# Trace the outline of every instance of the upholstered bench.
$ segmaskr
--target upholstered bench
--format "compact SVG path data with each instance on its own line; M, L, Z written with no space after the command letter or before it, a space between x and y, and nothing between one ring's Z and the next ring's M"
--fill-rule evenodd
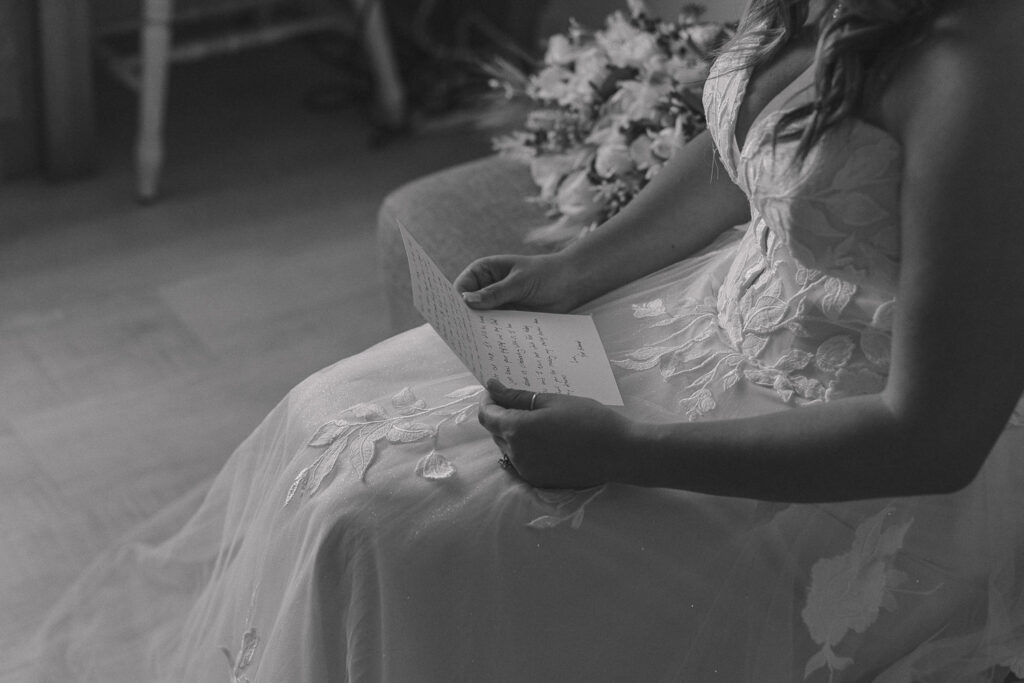
M546 222L543 209L526 200L538 191L531 179L527 165L518 162L494 156L458 166L418 179L395 190L383 202L378 218L377 239L380 273L387 298L393 333L422 324L423 320L412 305L411 288L404 247L398 228L399 220L433 258L444 273L453 280L470 261L482 256L500 253L531 253L539 250L523 242L525 232Z

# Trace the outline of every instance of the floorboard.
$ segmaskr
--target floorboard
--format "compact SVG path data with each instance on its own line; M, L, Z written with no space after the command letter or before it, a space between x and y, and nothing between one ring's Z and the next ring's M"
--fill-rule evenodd
M32 180L0 185L0 549L0 680L13 680L18 651L67 581L116 537L214 473L245 436L290 387L318 368L370 346L388 333L375 262L373 231L377 207L388 191L420 175L488 153L486 136L462 129L398 139L381 148L369 144L374 132L359 104L326 113L304 108L304 96L338 76L297 43L174 69L171 76L167 162L160 201L148 207L134 203L132 167L133 96L106 79L98 79L100 170L93 178L61 185Z

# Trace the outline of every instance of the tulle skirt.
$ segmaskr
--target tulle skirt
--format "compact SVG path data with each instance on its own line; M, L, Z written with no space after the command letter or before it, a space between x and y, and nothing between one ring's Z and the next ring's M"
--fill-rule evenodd
M776 505L676 491L613 485L578 491L537 490L498 465L498 450L474 417L480 388L432 330L422 326L327 368L297 385L237 450L219 474L155 517L97 560L65 594L26 654L18 681L290 681L757 681L989 681L1024 650L1022 588L1024 429L1007 428L973 485L952 495L821 505ZM636 345L634 306L655 297L700 299L713 295L729 267L738 235L729 234L698 256L616 291L589 306L611 356ZM646 420L679 420L672 387L654 370L617 373L627 415ZM740 387L709 420L793 409L760 387Z

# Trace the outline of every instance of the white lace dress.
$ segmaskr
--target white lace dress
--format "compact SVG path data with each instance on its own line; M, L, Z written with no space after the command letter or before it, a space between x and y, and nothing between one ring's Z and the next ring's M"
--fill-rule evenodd
M499 467L497 449L475 419L480 388L429 328L418 328L325 369L296 387L240 447L217 478L138 532L137 542L101 558L69 592L36 642L36 674L44 681L616 681L769 682L844 680L855 672L875 681L975 681L1024 652L1023 539L1024 430L1009 424L973 485L953 495L822 505L781 505L615 485L580 491L538 491ZM702 254L612 293L589 307L606 344L630 415L649 420L716 420L784 410L880 390L886 378L899 249L900 147L886 132L858 119L827 133L797 172L786 166L794 145L770 143L770 133L791 91L768 106L739 150L732 131L749 74L725 57L708 83L706 102L713 137L730 175L750 197L753 218L744 232L733 231Z

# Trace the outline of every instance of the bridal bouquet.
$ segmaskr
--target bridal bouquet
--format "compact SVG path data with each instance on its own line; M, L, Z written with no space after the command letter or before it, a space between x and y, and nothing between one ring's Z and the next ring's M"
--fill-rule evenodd
M706 128L701 96L713 51L731 36L731 30L722 24L700 21L703 7L688 4L674 22L652 17L641 0L628 0L629 13L617 12L608 17L604 30L590 31L573 22L567 33L550 37L541 70L528 76L506 62L492 69L492 86L502 89L506 98L526 97L531 106L523 128L493 141L500 154L527 162L540 192L535 199L546 207L553 223L533 230L526 240L554 246L582 237L623 208L683 145Z

